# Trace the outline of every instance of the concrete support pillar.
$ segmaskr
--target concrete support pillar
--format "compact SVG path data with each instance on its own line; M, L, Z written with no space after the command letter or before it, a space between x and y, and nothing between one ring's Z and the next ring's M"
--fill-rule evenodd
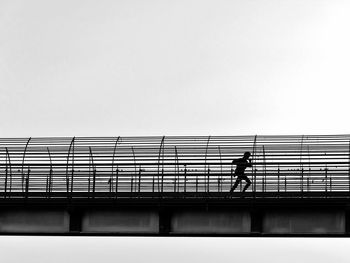
M350 207L346 207L345 212L345 233L348 235L350 235Z
M164 209L163 211L163 209L159 211L159 234L162 235L169 235L169 234L171 231L171 212L167 210Z
M253 209L255 210L251 210L250 214L251 220L251 233L254 234L261 234L263 231L263 214L261 210L257 210Z
M69 224L69 231L73 233L80 233L82 230L82 213L80 210L76 209L70 209L69 212L69 219L70 217Z

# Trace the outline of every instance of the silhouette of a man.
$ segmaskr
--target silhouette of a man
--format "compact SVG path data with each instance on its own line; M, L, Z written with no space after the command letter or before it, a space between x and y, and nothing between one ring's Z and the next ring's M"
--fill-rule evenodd
M242 180L246 180L246 184L243 189L243 191L244 193L247 189L251 184L251 183L250 179L246 176L244 172L247 167L252 167L252 164L250 159L248 158L252 155L251 154L250 152L245 152L243 158L236 159L232 161L232 164L236 165L236 170L235 168L234 176L237 176L237 178L235 182L230 191L231 194L237 187Z

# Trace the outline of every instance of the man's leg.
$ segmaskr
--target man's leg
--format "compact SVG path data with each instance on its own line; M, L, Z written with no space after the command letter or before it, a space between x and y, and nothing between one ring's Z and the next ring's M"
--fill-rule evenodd
M250 179L246 176L243 178L246 182L246 184L243 190L243 192L245 192L251 184L251 183Z
M241 181L242 180L240 176L237 176L237 178L235 182L230 191L231 194L237 187Z

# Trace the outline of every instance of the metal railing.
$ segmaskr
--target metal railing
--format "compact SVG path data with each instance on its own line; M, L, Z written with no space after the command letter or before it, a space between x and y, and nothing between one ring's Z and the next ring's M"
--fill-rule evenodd
M19 196L28 197L38 195L50 197L54 195L69 196L81 195L88 196L120 196L127 194L145 195L202 194L228 193L236 179L232 172L236 168L232 164L232 160L239 158L247 151L252 153L252 168L246 168L246 175L252 180L252 186L246 191L253 193L268 193L272 195L291 192L299 194L316 192L324 195L337 192L346 194L350 192L350 135L312 135L294 136L280 135L282 136L160 136L138 137L84 137L62 138L58 137L46 138L0 138L0 195L4 197Z

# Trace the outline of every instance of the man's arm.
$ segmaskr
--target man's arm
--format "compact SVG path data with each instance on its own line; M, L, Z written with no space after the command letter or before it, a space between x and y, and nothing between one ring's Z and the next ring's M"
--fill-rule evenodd
M248 161L247 167L252 167L252 162L250 158Z

